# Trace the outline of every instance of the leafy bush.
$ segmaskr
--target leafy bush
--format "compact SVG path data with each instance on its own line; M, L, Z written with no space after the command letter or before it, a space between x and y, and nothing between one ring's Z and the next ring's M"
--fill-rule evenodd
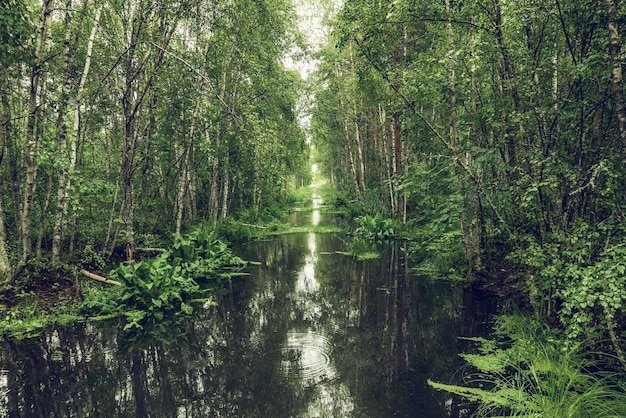
M105 268L107 263L106 258L102 251L97 251L92 244L86 244L81 251L77 254L77 258L80 262L80 265L84 268L90 270L101 270Z
M597 231L592 231L588 225L581 223L569 234L552 235L542 244L529 239L526 248L513 254L518 261L531 268L526 284L535 309L545 316L556 315L566 332L566 336L571 342L591 339L604 340L607 336L611 336L616 354L620 355L620 349L616 337L625 329L623 324L626 317L626 291L626 247L619 244L601 249L597 248L597 242L607 243L607 239L602 239Z
M142 322L145 318L149 321L162 321L165 315L182 313L191 314L193 309L189 302L199 289L198 284L191 278L188 270L184 270L181 266L174 266L168 262L169 254L165 253L154 259L133 264L123 263L113 272L110 277L123 283L124 291L121 300L123 305L127 308L125 312L129 321L124 329L135 327L143 328Z
M386 242L392 240L396 235L396 229L393 219L383 218L378 214L374 216L367 215L361 216L355 219L358 226L354 232L355 236L367 241L378 243Z
M449 160L445 158L436 158L431 160L415 164L408 168L397 189L404 194L412 215L407 224L407 235L411 237L408 254L417 263L416 270L420 273L434 279L444 278L458 280L464 278L467 265L465 261L460 222L460 216L466 209L462 191L459 187L458 176Z
M182 315L189 315L193 313L192 300L202 295L214 291L219 284L218 280L220 276L245 264L239 257L234 256L226 244L214 238L212 234L197 231L185 237L177 236L177 242L170 250L153 259L134 263L125 262L110 273L110 279L120 281L123 285L123 293L121 299L127 319L126 329L143 327L173 316Z

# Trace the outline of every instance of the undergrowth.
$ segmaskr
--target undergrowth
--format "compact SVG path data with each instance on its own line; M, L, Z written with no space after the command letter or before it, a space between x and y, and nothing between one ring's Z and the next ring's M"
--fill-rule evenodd
M596 353L593 357L583 344L572 346L566 344L553 330L535 320L517 315L505 315L498 318L496 325L496 340L474 339L478 346L478 353L461 355L474 370L465 386L428 382L432 387L458 395L477 403L478 407L474 415L478 417L507 416L554 418L593 418L626 416L626 397L623 373L604 371L602 359L608 357Z
M245 265L244 261L234 255L226 244L215 238L214 234L203 232L198 230L184 237L178 236L175 245L167 251L154 258L136 263L122 263L110 273L109 278L122 283L122 294L119 301L122 312L126 318L125 330L135 328L142 329L155 326L164 319L182 315L191 315L194 311L193 301L203 302L212 301L213 293L221 290L221 279L236 275L241 267Z

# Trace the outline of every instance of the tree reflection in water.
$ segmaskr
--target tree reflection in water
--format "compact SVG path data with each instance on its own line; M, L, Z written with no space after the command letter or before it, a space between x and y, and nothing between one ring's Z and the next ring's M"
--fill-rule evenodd
M41 337L19 342L3 342L0 351L0 416L205 417L438 417L465 416L465 410L444 393L435 392L426 385L426 378L448 382L459 366L459 336L482 335L493 305L479 301L473 294L446 282L434 282L412 275L400 244L391 246L379 259L362 262L334 252L343 249L343 239L333 234L300 233L281 236L271 241L251 243L239 253L245 259L262 261L259 266L250 267L251 277L232 279L229 293L221 297L219 306L202 309L194 320L179 324L181 335L173 344L156 340L142 348L124 347L120 321L85 324L50 331ZM314 212L297 214L301 223L324 223L326 215Z

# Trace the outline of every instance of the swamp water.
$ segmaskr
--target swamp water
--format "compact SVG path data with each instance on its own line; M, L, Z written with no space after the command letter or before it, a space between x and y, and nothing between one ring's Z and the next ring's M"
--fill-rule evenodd
M345 250L345 240L338 234L305 232L278 236L267 241L251 243L236 252L244 259L261 262L248 268L250 276L231 279L229 292L219 298L219 306L204 309L192 320L167 332L173 344L159 340L139 348L125 343L121 322L84 323L48 331L41 336L23 341L0 343L0 416L69 417L368 417L466 417L467 409L446 393L436 391L427 386L427 378L448 383L463 364L457 354L468 347L457 337L483 335L495 304L481 300L481 296L444 281L433 282L410 273L401 244L392 246L378 259L362 261L335 252ZM315 211L294 213L289 222L298 225L325 224L325 215Z

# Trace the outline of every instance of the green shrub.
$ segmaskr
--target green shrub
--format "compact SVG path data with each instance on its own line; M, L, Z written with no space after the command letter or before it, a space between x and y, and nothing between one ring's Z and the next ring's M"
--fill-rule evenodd
M511 257L528 267L529 273L525 284L536 312L545 316L556 316L566 332L566 337L573 342L593 339L598 341L606 339L610 334L617 335L626 330L624 326L626 298L626 248L622 244L606 245L608 241L586 224L581 223L568 234L553 234L540 244L529 237L525 248L516 252ZM617 355L620 350L615 339L613 345ZM599 241L605 244L605 248L597 248Z
M125 329L142 328L147 325L153 325L167 317L192 314L194 310L192 304L193 299L203 297L220 287L219 278L233 269L239 269L245 263L238 257L234 256L226 244L214 238L212 234L196 231L185 237L179 236L174 246L168 251L155 258L135 263L124 262L116 269L111 272L109 277L122 283L123 289L121 300L124 314L127 318Z
M355 236L367 241L379 243L387 242L395 238L397 229L393 220L388 218L384 218L377 214L374 216L366 215L358 217L355 220L358 226L354 232Z

